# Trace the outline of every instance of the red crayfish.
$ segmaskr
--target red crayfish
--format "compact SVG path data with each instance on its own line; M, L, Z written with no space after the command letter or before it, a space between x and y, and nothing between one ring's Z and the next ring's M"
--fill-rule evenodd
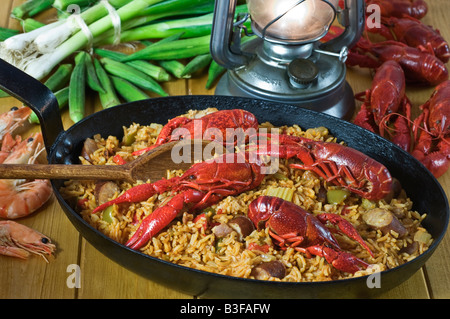
M140 155L160 145L165 143L182 139L195 139L214 140L220 143L228 142L228 139L232 139L227 134L227 129L241 129L245 131L248 129L255 129L255 134L258 127L258 122L255 116L250 112L240 109L233 109L231 110L222 110L211 113L197 119L192 119L182 116L171 119L162 129L158 136L155 144L147 148L134 152L133 155Z
M372 5L377 5L380 9L380 14L384 17L396 17L400 18L406 16L410 16L419 19L423 18L427 14L428 10L428 6L424 0L366 0L367 8L370 9L369 6ZM369 15L372 12L368 12Z
M194 211L203 209L216 203L227 196L237 195L248 190L253 189L260 185L264 177L260 170L262 166L261 162L251 163L245 159L243 153L229 153L216 160L203 162L195 164L180 177L175 177L133 187L117 198L97 207L92 213L100 211L111 205L129 202L137 202L146 200L155 194L160 194L170 190L179 193L169 200L166 205L158 208L151 214L144 219L136 232L125 245L137 250L144 245L155 235L177 217L180 212L187 209Z
M410 47L403 43L395 41L387 41L376 43L370 43L366 38L361 38L350 52L346 63L350 66L356 66L373 68L375 69L381 66L382 63L391 60L396 61L402 68L408 82L432 85L436 85L448 79L448 71L444 63L434 55L416 48ZM371 53L375 58L366 54Z
M268 226L270 236L276 240L277 244L281 247L289 246L308 255L316 255L325 257L326 261L337 269L345 272L354 273L362 268L367 268L369 264L349 253L343 251L335 238L325 224L327 222L337 226L342 233L355 240L373 257L373 254L368 246L351 223L347 221L337 214L325 213L315 216L302 208L290 202L277 197L261 196L252 202L249 206L248 216L259 230Z
M273 148L258 149L256 156L250 156L250 152L245 152L224 154L216 159L195 164L181 176L140 185L133 187L117 198L98 206L92 213L96 213L113 204L144 201L155 194L160 194L167 191L179 192L165 206L157 208L154 212L144 219L138 229L126 245L136 250L143 246L148 240L171 222L181 212L187 209L194 211L213 205L226 196L233 196L258 187L266 175L262 171L264 164L258 155L278 156L284 158L290 158L297 156L302 160L304 164L292 164L293 167L301 169L311 169L328 180L345 187L369 199L381 199L391 191L392 177L384 166L360 152L336 143L317 142L307 139L285 136L281 136L280 141L288 143L283 145L275 152Z
M401 77L401 71L393 61L388 61L380 67L377 71L370 91L366 92L366 98L355 118L354 123L384 137L384 133L390 123L393 126L389 128L390 140L403 149L411 154L425 165L435 177L440 177L447 171L450 166L450 115L450 81L445 81L436 87L430 99L420 107L422 114L411 122L411 105L404 92L404 84ZM358 93L357 98L362 95Z
M394 128L391 134L390 140L406 151L410 151L411 143L411 134L408 120L410 116L411 106L410 102L405 93L405 86L406 88L404 73L402 69L398 63L394 61L387 61L378 68L375 74L372 84L371 89L356 95L355 97L360 100L364 96L363 103L354 120L355 124L382 136L385 137L384 133L387 126L387 118L393 124ZM386 117L390 114L395 115L400 113L406 116L396 116L392 120L392 116Z
M433 54L443 62L445 63L449 61L450 55L450 49L448 44L438 31L429 26L424 24L419 20L407 16L402 18L397 18L393 17L381 19L382 24L376 27L369 28L366 24L366 31L381 34L386 40L394 40L406 44L411 47L417 48Z
M450 81L446 81L436 87L431 97L421 108L423 112L414 122L413 130L416 141L412 154L415 157L419 160L432 172L435 177L440 177L447 171L450 166Z
M391 190L392 178L389 172L385 166L366 155L352 148L336 143L317 141L306 138L288 135L277 135L280 145L277 145L277 150L273 151L270 144L266 147L260 147L255 151L259 155L269 155L287 159L294 158L300 159L301 163L292 163L289 167L304 170L310 170L334 185L344 187L357 194L365 198L374 200L384 198Z

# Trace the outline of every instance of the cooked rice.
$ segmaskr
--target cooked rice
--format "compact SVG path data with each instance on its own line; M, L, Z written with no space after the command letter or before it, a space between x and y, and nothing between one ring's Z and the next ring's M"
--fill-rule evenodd
M247 278L251 278L252 267L264 261L280 260L286 267L288 273L281 281L301 282L334 280L366 275L398 266L413 259L428 249L433 239L421 225L424 216L412 210L412 201L403 193L388 204L383 200L375 202L363 201L353 194L346 199L344 203L336 205L324 204L316 199L321 187L333 188L312 172L288 168L287 161L280 160L279 172L287 175L288 179L281 179L274 175L267 176L259 187L236 196L230 196L205 211L212 225L226 223L237 215L246 215L251 201L266 193L269 187L282 187L294 189L292 202L317 215L325 212L338 214L352 223L369 246L376 258L372 258L366 250L353 240L344 235L334 234L342 248L372 265L354 274L345 273L334 268L322 257L316 256L309 257L289 247L283 251L274 245L267 229L251 233L244 242L240 242L236 232L232 232L223 239L218 240L209 228L205 229L201 222L194 223L194 214L184 213L139 250L149 255L184 266L225 275ZM97 205L94 193L95 181L78 181L72 180L66 182L61 191L66 199L78 203L76 209L90 225L114 240L123 244L133 235L140 222L154 210L164 204L172 196L170 192L153 196L144 202L112 206L112 222L103 221L103 212L92 214ZM163 125L157 124L145 126L134 124L124 130L124 136L133 135L135 140L128 147L112 135L106 138L97 135L93 137L99 148L91 157L90 162L80 156L81 163L88 165L116 165L113 161L113 156L119 154L127 161L133 160L132 152L154 144ZM384 235L380 230L373 230L364 223L362 216L367 210L376 207L387 209L401 221L408 230L408 234L401 239L392 231ZM297 126L280 128L282 132L324 141L336 141L324 127L304 130ZM246 249L250 243L270 246L268 253ZM209 109L205 111L191 111L185 115L191 118L198 117L215 110ZM411 255L402 250L416 240L418 247ZM118 184L122 192L135 185L123 182ZM182 170L167 173L167 178L183 174ZM271 128L270 123L262 123L260 127ZM269 280L280 281L271 276Z

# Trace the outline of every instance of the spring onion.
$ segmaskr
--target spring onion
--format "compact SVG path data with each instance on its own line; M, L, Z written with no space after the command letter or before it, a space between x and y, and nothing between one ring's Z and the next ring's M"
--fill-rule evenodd
M182 73L186 66L181 62L177 60L162 60L157 62L162 68L173 75L177 78L181 78L183 77ZM182 33L177 33L161 40L155 43L152 43L148 41L142 41L142 43L148 47L152 45L154 50L157 46L177 40L184 34ZM129 64L137 61L133 60L133 61L125 62ZM184 78L188 78L191 76L187 76ZM124 60L127 58L123 58Z
M121 35L121 41L126 42L147 39L165 38L176 33L183 33L183 38L199 37L211 34L213 18L213 13L209 13L197 17L177 19L168 21L158 22L134 28L124 31ZM236 14L247 12L247 5L240 5L236 7ZM246 27L250 28L250 24L246 23ZM164 2L158 5L162 5L166 2ZM111 43L110 41L105 43Z
M78 25L75 21L77 14L73 14L67 19L58 21L47 25L28 33L23 33L8 39L1 43L0 53L0 57L24 71L35 78L39 80L46 76L55 66L74 52L83 48L89 43L89 39L85 33L74 25ZM88 26L90 32L94 38L105 32L113 27L113 22L104 5L100 2L79 14ZM123 5L115 10L123 23L141 14L141 11L151 5L163 1L161 0L134 0L130 2L127 0L115 0L117 5ZM39 45L35 44L36 39L39 38ZM43 48L43 52L38 48Z
M210 0L167 0L160 3L154 5L144 10L143 14L146 15L160 14L168 12L171 16L180 15L187 15L186 8L190 9L189 10L189 14L193 15L211 12L213 12L214 8L214 1Z
M24 20L21 20L21 25L25 33L26 32L30 32L34 30L44 26L45 24L40 22L36 20L31 18L28 18Z
M189 30L185 37L191 37L205 35L210 33L212 22L212 15L205 17L198 17L192 18L192 16L212 13L214 9L214 1L210 0L167 0L153 5L142 11L141 15L123 23L122 27L121 40L122 43L137 40L142 40L150 38L164 38L171 34ZM112 44L114 40L111 30L96 38L96 44ZM158 21L153 25L148 25L153 21L176 16L183 16L183 19L173 20Z
M31 17L32 17L52 7L54 0L40 0L38 4L33 9L28 12L28 16Z
M31 17L51 7L54 1L55 0L28 0L22 4L18 6L17 6L11 11L11 15L17 19L21 19L27 16Z
M130 55L121 61L142 60L142 59L149 60L171 60L195 57L200 54L205 54L209 52L210 40L210 34L205 36L174 41L156 46L152 45L144 49Z
M131 29L123 32L121 36L121 41L126 42L147 39L152 39L165 38L174 34L180 33L184 33L184 37L190 37L210 34L211 32L213 14L207 14L199 17L188 18L166 21Z
M95 4L95 0L54 0L53 7L59 10L64 11L70 6L68 5L77 5L81 8L83 8L93 4L94 2Z
M121 52L115 51L99 48L95 48L94 53L101 57L104 57L112 59L116 61L121 61L124 57L128 56L126 54Z
M39 52L46 53L50 52L71 36L76 32L80 31L80 26L78 21L79 15L83 19L87 26L88 25L94 22L103 17L110 18L107 10L102 3L97 3L94 7L79 14L77 13L70 15L65 21L65 23L55 28L41 34L34 40L34 42ZM86 37L86 35L82 32L83 36Z
M18 34L19 32L20 31L16 30L5 28L0 27L0 41L3 41L13 36Z

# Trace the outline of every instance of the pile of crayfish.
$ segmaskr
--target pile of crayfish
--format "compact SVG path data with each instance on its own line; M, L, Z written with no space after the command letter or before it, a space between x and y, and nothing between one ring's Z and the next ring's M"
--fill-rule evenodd
M0 179L0 254L25 259L29 257L30 253L40 255L47 261L46 255L51 255L55 249L49 238L33 229L12 220L22 218L36 211L46 203L53 193L49 180L36 180L32 181L24 180ZM28 107L14 108L0 115L0 164L31 164L36 161L40 153L44 151L42 133L36 133L25 139L17 134L32 112Z
M240 151L224 153L213 160L195 163L180 176L137 185L125 191L115 198L117 191L113 191L107 200L97 206L91 213L102 214L108 207L115 205L128 207L129 203L145 201L156 194L161 194L171 190L173 196L164 205L157 208L140 222L139 226L125 244L132 249L144 249L148 242L184 212L197 212L218 203L228 196L235 196L259 187L267 175L275 173L264 169L268 167L263 158L267 156L291 160L290 168L311 171L331 185L344 188L364 198L371 200L381 200L393 193L393 178L385 166L357 150L335 142L324 142L287 134L262 133L259 129L258 121L252 113L239 109L214 112L197 119L189 119L182 117L171 119L163 128L158 136L156 145L200 135L216 141L216 137L206 133L208 129L214 128L217 136L220 131L235 128L257 133L260 139L267 139L271 142L255 145L244 139L243 147ZM353 226L338 215L330 214L322 214L318 219L302 208L283 202L278 198L259 197L248 216L254 224L255 228L269 228L274 241L281 247L290 246L305 254L322 256L337 269L346 272L354 273L362 268L366 268L369 264L347 252L343 251L325 224L330 223L334 225L343 233L355 240L373 256L372 252ZM137 152L137 157L154 147L150 147ZM181 128L186 134L182 136L174 132ZM195 132L194 127L202 127L202 132Z
M450 57L450 47L438 30L421 22L422 18L427 14L428 8L425 0L366 0L366 28L360 40L350 49L346 64L352 67L356 66L375 70L371 88L365 92L356 94L355 98L363 103L353 122L388 139L412 155L424 164L435 177L441 177L450 167L450 83L448 79L448 70L446 65ZM436 86L428 101L419 107L418 111L413 113L412 104L405 93L406 85ZM327 39L334 37L344 31L339 27L333 26ZM375 26L372 20L375 14L379 14L380 24ZM415 119L411 117L416 113L420 113Z

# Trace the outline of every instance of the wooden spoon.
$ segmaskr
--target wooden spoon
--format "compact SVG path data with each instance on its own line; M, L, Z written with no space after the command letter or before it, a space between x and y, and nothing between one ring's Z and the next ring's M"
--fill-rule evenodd
M0 179L53 179L120 180L127 181L133 183L139 180L146 181L148 180L155 181L165 177L167 170L180 169L185 170L191 166L198 160L202 161L206 160L212 156L210 150L218 150L223 151L223 147L218 144L211 144L208 149L208 152L204 152L206 146L214 142L202 140L186 140L166 143L140 156L134 160L123 165L87 165L75 164L71 165L63 164L0 164ZM183 156L182 163L172 160L178 156ZM190 154L185 155L184 151L190 151ZM172 157L172 149L174 153Z

